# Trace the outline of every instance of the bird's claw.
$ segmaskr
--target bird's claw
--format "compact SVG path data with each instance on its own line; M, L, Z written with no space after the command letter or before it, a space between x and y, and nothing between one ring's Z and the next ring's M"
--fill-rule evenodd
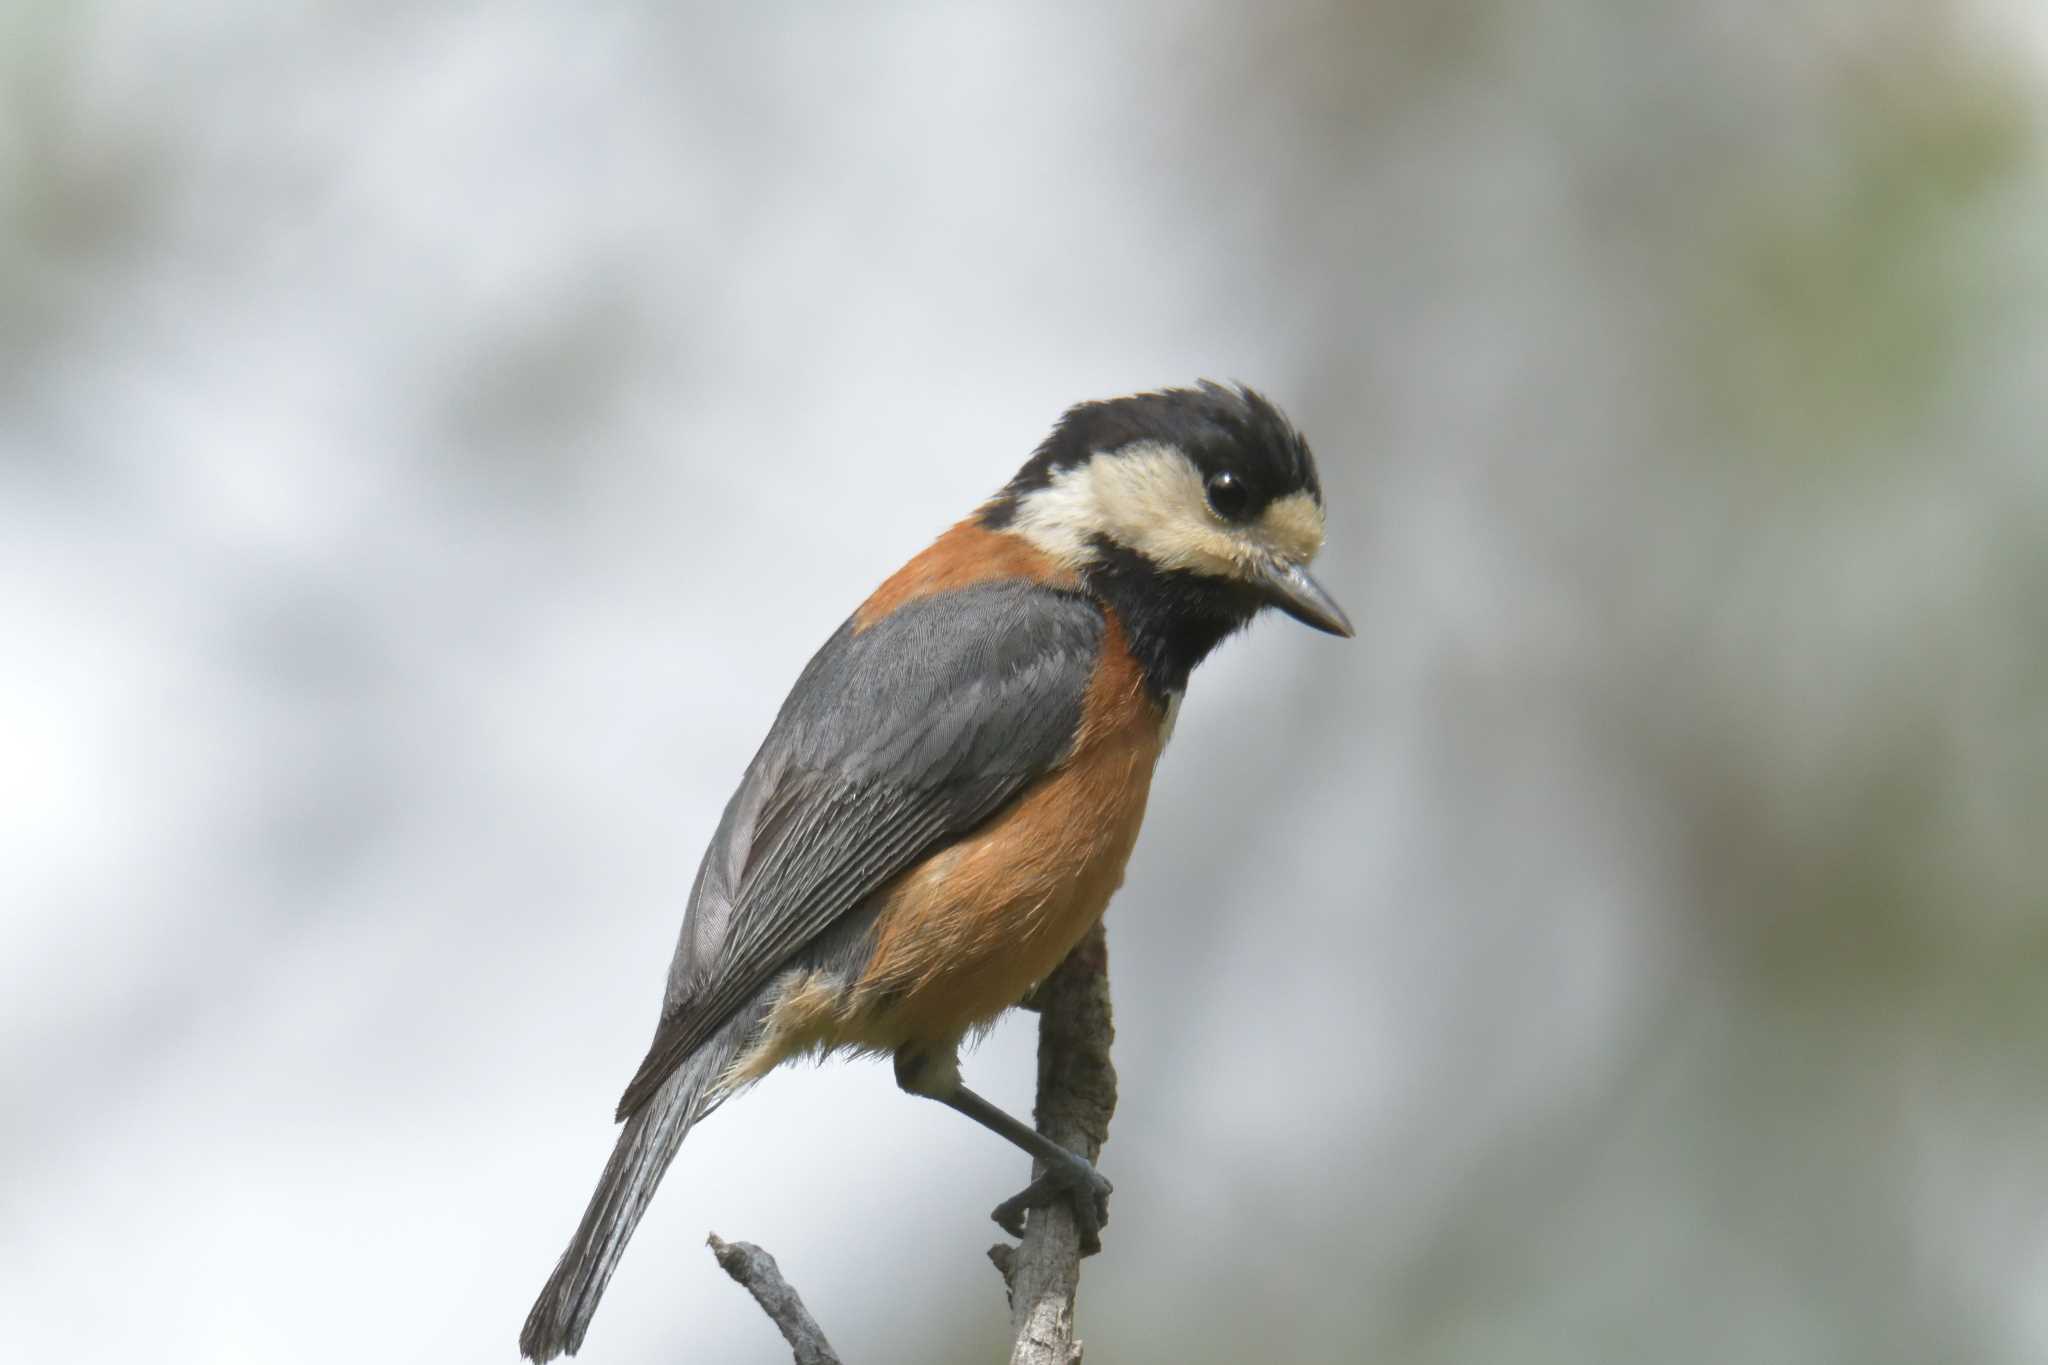
M1064 1196L1070 1204L1079 1237L1080 1255L1093 1255L1101 1250L1100 1231L1108 1222L1108 1204L1114 1185L1091 1165L1076 1156L1072 1164L1055 1165L993 1211L991 1217L1012 1237L1024 1236L1026 1210L1043 1207Z

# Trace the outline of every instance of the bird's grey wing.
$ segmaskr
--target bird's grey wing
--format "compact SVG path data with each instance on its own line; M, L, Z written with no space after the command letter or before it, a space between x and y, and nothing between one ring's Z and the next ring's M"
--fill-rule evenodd
M1071 748L1104 634L1104 618L1089 599L1025 582L1004 580L916 600L860 631L844 625L808 664L729 805L697 876L655 1041L618 1106L622 1119L641 1107L675 1067L817 935L900 872L994 814L1032 780L1055 767Z

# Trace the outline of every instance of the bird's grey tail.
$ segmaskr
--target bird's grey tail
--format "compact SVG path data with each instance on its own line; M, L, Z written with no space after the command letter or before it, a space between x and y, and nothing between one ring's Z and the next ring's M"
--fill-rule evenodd
M681 1064L641 1109L627 1119L577 1230L531 1310L519 1338L522 1354L536 1363L577 1352L607 1284L648 1203L691 1126L722 1099L717 1084L757 1021L756 1010L743 1009Z

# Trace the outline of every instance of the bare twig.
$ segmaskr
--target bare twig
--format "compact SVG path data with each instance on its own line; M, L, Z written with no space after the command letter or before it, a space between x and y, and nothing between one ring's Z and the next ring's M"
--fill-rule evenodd
M1040 1133L1094 1161L1106 1139L1116 1100L1116 1078L1109 1054L1113 1033L1103 929L1099 922L1038 990L1033 1002L1040 1012L1039 1075L1035 1119ZM1008 1285L1014 1340L1011 1365L1080 1365L1082 1350L1074 1335L1074 1305L1082 1253L1080 1235L1068 1204L1060 1201L1029 1213L1024 1239L1015 1247L1000 1243L988 1253ZM1042 1165L1034 1163L1034 1180L1043 1173Z
M720 1266L737 1282L747 1289L793 1348L795 1365L842 1365L838 1357L793 1287L783 1278L773 1257L759 1246L745 1242L726 1243L714 1233L706 1240Z

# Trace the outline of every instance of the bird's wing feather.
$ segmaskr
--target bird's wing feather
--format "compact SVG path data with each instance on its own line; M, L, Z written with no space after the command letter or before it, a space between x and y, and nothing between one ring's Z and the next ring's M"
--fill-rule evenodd
M645 1061L619 1103L621 1118L637 1110L673 1069L822 931L899 873L994 814L1032 780L1055 767L1071 748L1104 634L1103 617L1088 599L1021 581L1003 581L916 600L858 632L849 621L809 663L725 812L692 892L660 1026Z

